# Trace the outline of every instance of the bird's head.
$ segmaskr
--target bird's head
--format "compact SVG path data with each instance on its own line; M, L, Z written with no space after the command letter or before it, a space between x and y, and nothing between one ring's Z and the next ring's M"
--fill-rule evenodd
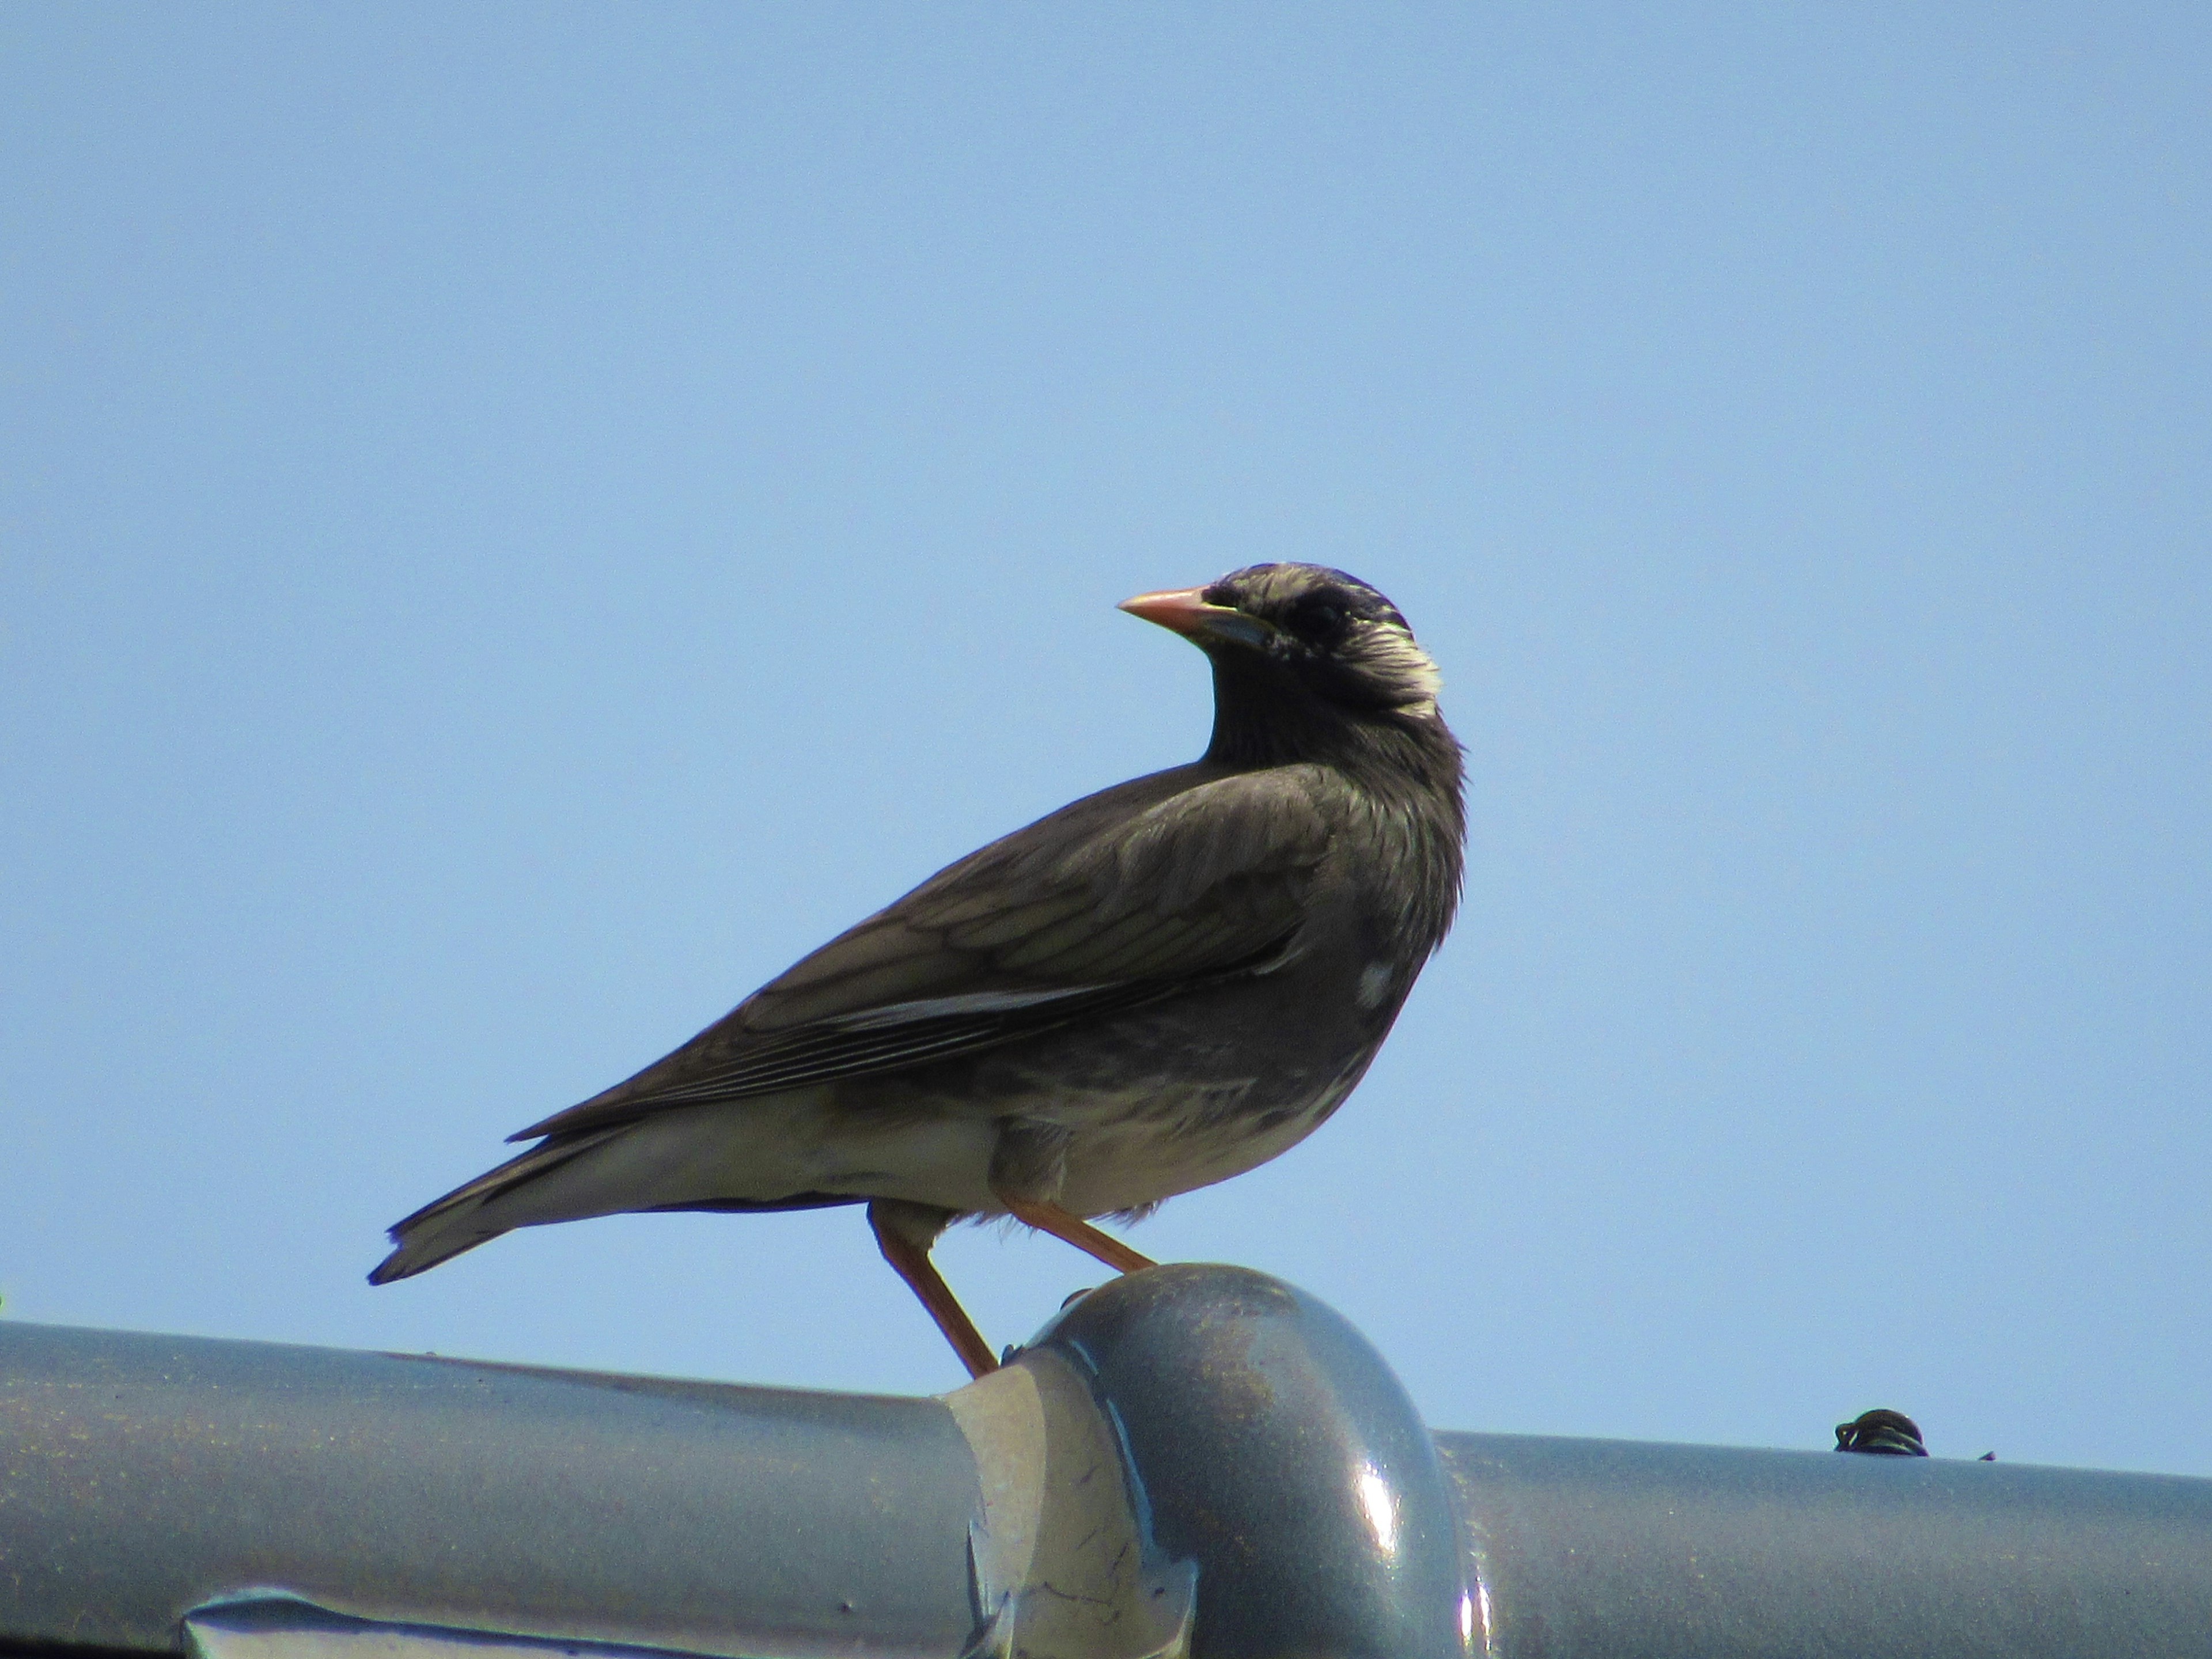
M1396 608L1377 590L1338 569L1285 562L1247 567L1202 587L1141 594L1123 602L1120 608L1187 636L1214 661L1218 697L1273 705L1284 713L1310 700L1352 719L1392 716L1433 720L1441 676Z

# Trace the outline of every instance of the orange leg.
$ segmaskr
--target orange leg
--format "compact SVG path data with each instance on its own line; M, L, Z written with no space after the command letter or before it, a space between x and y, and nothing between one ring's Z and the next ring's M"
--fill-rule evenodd
M940 1219L919 1239L913 1223L916 1218L901 1212L921 1207L877 1200L868 1206L868 1218L883 1256L917 1297L974 1378L998 1369L998 1359L931 1261L929 1246L943 1226L942 1212L929 1212Z
M1010 1198L1002 1194L999 1195L1014 1218L1034 1228L1060 1238L1121 1273L1129 1273L1158 1265L1151 1259L1055 1204Z

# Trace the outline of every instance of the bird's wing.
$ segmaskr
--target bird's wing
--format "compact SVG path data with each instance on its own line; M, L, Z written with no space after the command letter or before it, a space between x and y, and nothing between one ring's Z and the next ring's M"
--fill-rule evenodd
M1317 801L1317 769L1289 767L1215 778L1128 811L1099 811L1116 792L1089 799L972 854L808 957L688 1043L621 1085L518 1133L516 1139L586 1131L679 1106L716 1103L951 1057L1173 994L1188 985L1278 963L1296 948L1311 875L1330 843L1329 824Z

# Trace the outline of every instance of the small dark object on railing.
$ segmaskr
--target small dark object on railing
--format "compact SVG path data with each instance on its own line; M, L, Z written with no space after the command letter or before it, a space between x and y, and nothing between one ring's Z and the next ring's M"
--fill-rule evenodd
M1928 1456L1920 1429L1913 1419L1897 1411L1878 1408L1866 1412L1852 1421L1835 1425L1836 1449L1839 1451L1890 1455Z

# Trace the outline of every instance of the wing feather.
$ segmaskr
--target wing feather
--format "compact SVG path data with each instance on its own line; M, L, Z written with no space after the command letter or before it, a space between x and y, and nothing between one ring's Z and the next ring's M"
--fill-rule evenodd
M512 1138L581 1133L674 1107L722 1103L952 1057L1171 996L1188 987L1264 965L1295 946L1312 877L1332 839L1310 767L1218 775L1188 768L1094 796L971 855L794 965L718 1023L635 1077Z

